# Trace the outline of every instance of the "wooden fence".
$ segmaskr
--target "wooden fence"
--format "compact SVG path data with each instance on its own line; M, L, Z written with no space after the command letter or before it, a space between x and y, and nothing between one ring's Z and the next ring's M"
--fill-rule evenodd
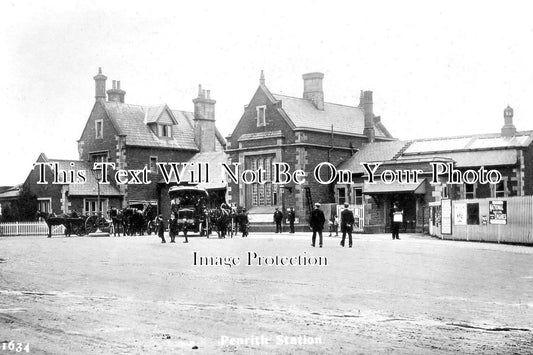
M48 235L48 225L44 222L12 222L10 223L0 223L0 236L21 236L40 235L44 236ZM52 235L64 235L64 226L61 225L57 226L52 226Z
M519 196L515 197L494 198L459 200L452 201L452 219L451 234L442 234L440 217L435 219L436 225L432 225L430 234L444 239L493 242L502 243L512 243L533 245L533 196ZM493 224L490 217L491 213L490 209L491 201L506 201L506 224ZM478 223L474 217L474 222L467 220L466 223L458 221L459 217L457 211L463 208L465 204L477 204L478 210ZM438 212L440 215L440 206L438 206Z

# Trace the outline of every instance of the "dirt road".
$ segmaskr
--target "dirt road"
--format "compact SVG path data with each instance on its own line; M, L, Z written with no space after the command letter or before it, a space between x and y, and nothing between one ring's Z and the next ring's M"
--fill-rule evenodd
M533 248L514 246L444 241L416 235L402 235L402 240L392 242L387 235L357 235L352 249L339 247L339 239L326 238L324 248L311 248L309 235L253 235L249 238L219 239L191 238L189 244L161 244L156 237L85 238L0 237L0 343L0 355L14 353L7 348L10 341L26 345L33 354L123 354L288 353L342 353L445 354L449 353L524 354L533 353ZM309 260L320 257L328 263L320 266L300 265L247 265L248 251L262 257L276 255L287 262L292 257ZM193 265L194 252L215 264L218 256L240 258L237 266L212 265L208 266Z

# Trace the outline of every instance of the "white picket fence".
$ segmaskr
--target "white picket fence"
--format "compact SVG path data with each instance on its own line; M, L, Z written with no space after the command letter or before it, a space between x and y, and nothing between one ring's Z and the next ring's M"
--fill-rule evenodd
M41 235L48 235L48 225L44 222L12 222L8 223L0 223L0 236L18 236ZM65 228L62 224L58 226L52 226L52 235L64 235Z

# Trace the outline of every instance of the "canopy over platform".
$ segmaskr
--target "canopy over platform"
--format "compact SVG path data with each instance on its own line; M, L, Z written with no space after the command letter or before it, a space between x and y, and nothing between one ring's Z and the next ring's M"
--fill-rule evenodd
M403 183L395 182L387 184L383 182L377 182L373 184L365 183L363 187L363 193L371 195L380 194L403 193L425 194L426 190L425 185L425 178L418 183Z

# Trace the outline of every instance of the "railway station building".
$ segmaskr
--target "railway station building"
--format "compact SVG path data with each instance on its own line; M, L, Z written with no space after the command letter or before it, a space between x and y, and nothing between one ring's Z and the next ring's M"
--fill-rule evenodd
M361 91L359 105L346 105L328 102L323 88L324 74L316 72L303 75L303 95L298 97L272 93L266 84L264 73L261 72L259 85L246 106L238 123L227 140L226 151L231 163L240 163L241 168L254 170L264 167L267 181L272 179L272 164L278 162L287 163L291 169L301 169L311 177L316 164L327 162L337 165L350 158L365 142L387 142L395 140L377 115L373 115L373 91ZM249 184L228 182L229 201L248 208L250 221L258 223L272 223L272 217L275 207L285 210L289 207L293 207L300 222L304 223L314 202L327 203L335 203L335 196L333 186L320 184L311 178L303 184L290 183L286 184L259 183Z

